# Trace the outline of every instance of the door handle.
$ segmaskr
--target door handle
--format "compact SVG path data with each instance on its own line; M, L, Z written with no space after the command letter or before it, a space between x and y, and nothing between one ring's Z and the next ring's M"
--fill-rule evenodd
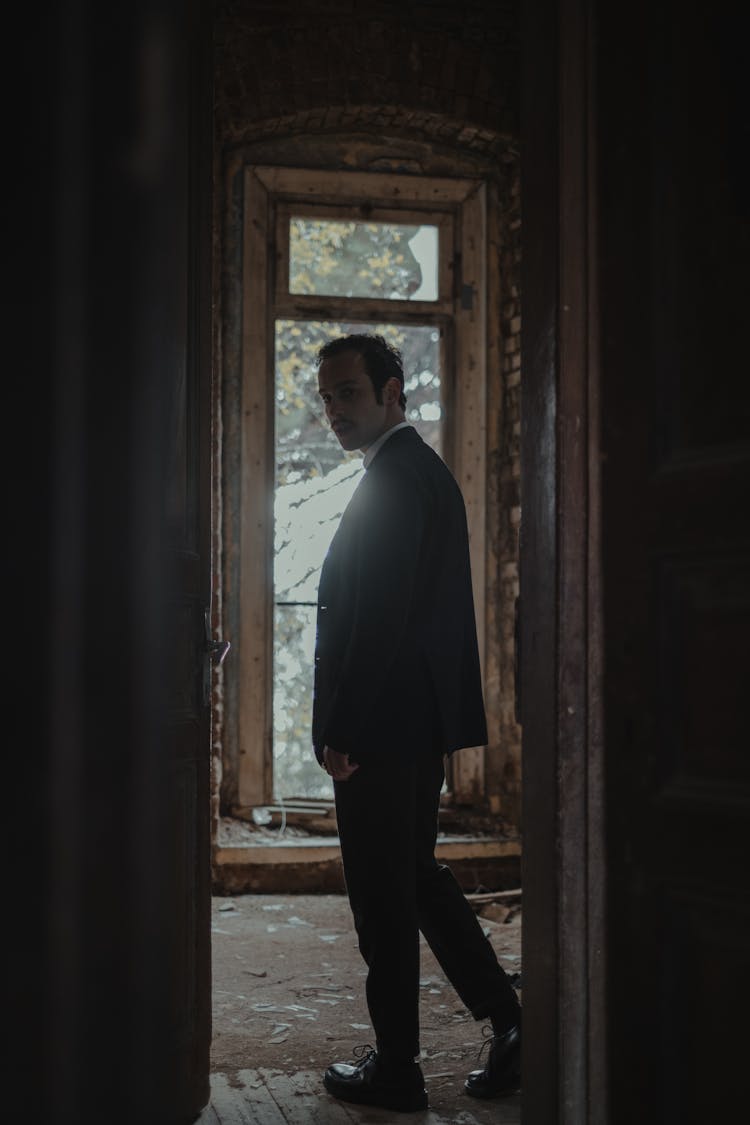
M217 640L212 640L207 643L206 647L212 663L217 667L221 666L230 649L231 645L229 641Z
M210 611L207 606L204 610L204 631L205 641L202 680L202 694L204 707L210 706L211 692L211 666L220 667L229 652L230 642L222 640L214 640L211 635Z
M209 657L211 664L217 667L221 666L228 653L231 646L229 641L219 640L214 640L211 635L210 609L207 606L204 610L205 652Z

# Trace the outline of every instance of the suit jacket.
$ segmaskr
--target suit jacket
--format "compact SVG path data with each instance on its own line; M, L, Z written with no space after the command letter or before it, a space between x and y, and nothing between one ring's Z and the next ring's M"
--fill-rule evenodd
M322 567L318 598L312 742L319 761L326 744L360 762L376 755L408 752L409 738L431 729L444 753L487 742L473 599L465 506L459 487L446 465L411 427L390 435L373 459L342 517Z

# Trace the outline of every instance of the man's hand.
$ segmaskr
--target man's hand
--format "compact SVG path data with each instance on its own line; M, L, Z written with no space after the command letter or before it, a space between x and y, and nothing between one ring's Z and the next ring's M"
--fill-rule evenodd
M327 773L331 776L334 781L347 781L351 776L359 767L358 763L350 763L348 754L338 752L326 746L323 753L323 766Z

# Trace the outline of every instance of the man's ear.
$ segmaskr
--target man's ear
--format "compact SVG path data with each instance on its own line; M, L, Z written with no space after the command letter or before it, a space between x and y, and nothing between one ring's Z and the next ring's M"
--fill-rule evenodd
M398 401L401 389L399 380L394 377L390 377L385 384L386 399L386 403L390 405Z

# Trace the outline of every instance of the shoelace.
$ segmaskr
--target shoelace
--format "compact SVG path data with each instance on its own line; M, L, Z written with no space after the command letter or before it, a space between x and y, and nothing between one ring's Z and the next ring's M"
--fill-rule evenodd
M353 1047L353 1054L354 1058L359 1060L355 1065L359 1067L363 1066L369 1061L370 1057L376 1053L371 1044L364 1044Z
M482 1058L482 1055L487 1048L491 1048L492 1044L496 1037L493 1029L491 1026L485 1025L482 1029L482 1033L484 1041L480 1047L477 1057L477 1060L481 1062Z

